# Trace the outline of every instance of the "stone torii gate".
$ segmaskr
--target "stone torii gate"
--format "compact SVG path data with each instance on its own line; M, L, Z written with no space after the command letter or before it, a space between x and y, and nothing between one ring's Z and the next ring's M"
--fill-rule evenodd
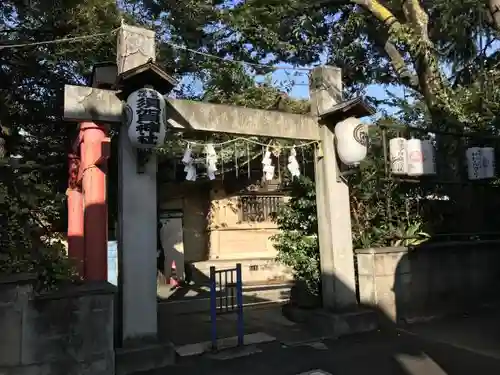
M362 117L374 113L360 98L342 102L342 85L340 69L326 66L313 69L311 73L311 115L302 115L173 99L167 99L167 124L178 131L221 132L242 135L319 141L322 154L315 155L316 181L323 302L324 307L331 310L345 310L356 306L354 260L353 256L348 186L339 177L333 131L335 124L349 117ZM157 337L156 263L157 197L157 161L154 155L146 162L143 173L137 173L137 151L132 146L127 134L127 129L121 129L119 137L119 198L118 249L120 269L119 280L121 303L118 313L122 318L122 341ZM95 88L65 85L64 119L87 124L109 124L121 127L123 104L116 91ZM126 25L119 30L117 54L118 79L129 71L155 59L155 35L153 31ZM100 228L95 225L85 229L85 236L95 235L89 231L107 231L105 221ZM105 243L93 251L106 252ZM103 259L106 253L93 255ZM103 179L97 179L94 183L103 184ZM102 131L104 127L93 125Z

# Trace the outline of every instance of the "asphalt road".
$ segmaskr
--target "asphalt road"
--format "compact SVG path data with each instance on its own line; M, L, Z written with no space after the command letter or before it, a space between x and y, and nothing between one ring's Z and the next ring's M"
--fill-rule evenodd
M477 375L500 374L500 360L498 359L448 345L424 340L416 336L393 332L380 332L349 337L338 340L327 340L318 345L302 345L286 347L276 342L258 347L260 352L243 357L226 360L218 360L205 357L193 357L179 361L179 365L141 374L142 375L209 375L295 375L300 374L321 375L311 370L320 370L327 374L336 375L447 375Z

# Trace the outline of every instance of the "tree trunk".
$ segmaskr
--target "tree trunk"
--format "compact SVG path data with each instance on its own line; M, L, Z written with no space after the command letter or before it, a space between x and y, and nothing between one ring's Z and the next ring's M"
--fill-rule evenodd
M487 15L488 20L491 26L493 27L498 31L500 31L500 0L489 0L488 2L489 12Z
M420 4L418 0L408 0L402 4L407 23L404 24L394 16L392 12L377 0L352 0L353 3L358 5L367 11L387 28L388 38L384 44L384 48L395 70L400 76L404 84L421 93L430 111L437 106L446 107L446 88L443 83L442 77L437 65L437 57L428 35L428 25L429 17ZM391 39L399 42L404 41L406 45L406 50L412 57L418 77L408 79L404 79L410 70L401 64L405 63L401 53L397 49L394 43L390 43ZM380 35L371 35L375 41L380 40Z

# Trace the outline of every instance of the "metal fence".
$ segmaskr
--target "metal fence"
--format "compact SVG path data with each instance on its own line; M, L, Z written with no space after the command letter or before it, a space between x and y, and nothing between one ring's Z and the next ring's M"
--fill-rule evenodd
M235 268L229 269L217 270L214 266L210 267L210 305L211 327L211 336L212 350L217 350L217 316L226 313L237 313L237 332L238 346L242 346L244 342L243 299L242 286L242 269L241 264L237 263Z
M433 237L452 238L472 238L495 237L500 238L500 218L498 214L500 210L500 179L496 177L485 180L468 180L466 150L471 147L493 147L495 151L495 159L500 160L500 137L490 133L445 131L426 128L416 128L384 125L380 127L386 180L396 182L401 190L407 192L406 209L408 217L419 216L423 218L428 230ZM391 173L391 164L388 153L388 140L393 137L398 137L424 139L430 139L434 143L435 155L436 174L418 177L396 176ZM389 209L392 197L387 197ZM393 219L397 221L396 213L392 212ZM498 162L496 174L498 176Z

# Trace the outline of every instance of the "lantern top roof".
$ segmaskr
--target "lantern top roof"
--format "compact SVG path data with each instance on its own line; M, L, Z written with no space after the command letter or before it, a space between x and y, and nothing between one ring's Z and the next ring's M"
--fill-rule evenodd
M109 61L99 62L93 65L92 71L89 77L89 85L93 87L103 88L108 89L112 89L115 83L117 74L117 67L115 62Z
M151 86L163 95L166 95L177 85L178 81L169 75L157 64L151 59L149 61L125 72L119 75L117 80L116 87L120 90L120 94L127 96L132 92L137 90L146 86Z
M339 122L345 119L350 117L354 117L359 118L375 114L375 109L371 106L361 97L357 97L352 99L339 103L335 105L331 108L319 114L319 116L322 120L325 119L335 119L336 122Z

